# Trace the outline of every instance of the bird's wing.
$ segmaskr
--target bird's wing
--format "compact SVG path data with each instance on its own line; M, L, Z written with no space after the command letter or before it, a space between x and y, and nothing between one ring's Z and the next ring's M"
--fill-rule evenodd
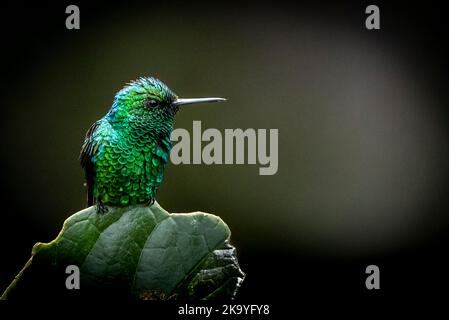
M93 196L94 174L94 164L93 166L92 158L98 150L99 144L94 138L95 132L98 128L100 124L100 121L97 121L90 127L86 133L85 139L80 153L79 159L82 167L84 168L85 172L87 191L87 205L89 206L93 205Z

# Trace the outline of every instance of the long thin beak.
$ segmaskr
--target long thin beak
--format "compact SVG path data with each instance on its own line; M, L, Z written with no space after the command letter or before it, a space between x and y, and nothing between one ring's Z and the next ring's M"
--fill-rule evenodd
M179 98L172 103L172 105L176 106L180 106L199 103L219 102L226 101L226 99L222 98L214 97L210 97L212 98L185 98L183 99Z

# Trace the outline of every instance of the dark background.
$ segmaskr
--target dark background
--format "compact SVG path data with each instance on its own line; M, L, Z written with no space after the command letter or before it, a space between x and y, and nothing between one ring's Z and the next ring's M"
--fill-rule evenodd
M176 126L191 130L192 120L201 120L204 128L279 128L279 172L273 176L259 176L256 165L170 165L158 196L159 203L170 212L204 211L218 214L229 224L242 268L247 274L238 300L286 306L301 299L328 296L332 299L423 296L438 296L447 285L448 191L447 148L448 124L447 101L447 30L443 8L432 2L414 6L407 2L387 4L376 1L381 11L381 30L369 31L365 28L365 7L371 3L347 2L320 5L252 2L200 3L121 2L92 4L77 1L81 12L81 30L65 30L65 3L20 4L2 7L1 163L2 177L0 236L2 247L0 266L0 291L4 290L29 257L33 243L53 240L66 217L85 207L83 174L77 159L86 128L107 111L115 93L127 82L140 76L157 76L181 96L222 96L228 98L226 104L193 107L177 115ZM379 265L381 272L381 291L365 290L365 267L370 264Z

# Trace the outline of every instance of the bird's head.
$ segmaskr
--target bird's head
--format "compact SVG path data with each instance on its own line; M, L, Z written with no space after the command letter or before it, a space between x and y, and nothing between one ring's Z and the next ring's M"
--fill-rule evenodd
M165 122L172 123L175 115L181 106L198 103L215 102L225 101L227 99L219 98L192 98L184 99L180 98L169 88L161 81L152 77L143 77L131 82L116 94L113 105L107 116L110 121L115 122L131 122L135 121L139 122L143 125L156 126Z

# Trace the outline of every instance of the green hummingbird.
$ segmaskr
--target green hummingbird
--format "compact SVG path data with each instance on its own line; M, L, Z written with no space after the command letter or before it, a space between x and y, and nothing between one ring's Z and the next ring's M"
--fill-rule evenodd
M85 173L87 192L87 202L88 206L96 204L98 212L107 212L107 205L121 207L137 204L144 204L151 205L154 201L157 190L163 180L164 170L168 162L172 144L170 137L173 130L175 115L181 106L197 103L218 102L227 100L222 98L194 98L184 99L180 98L160 80L152 77L143 77L131 82L116 94L111 107L107 114L91 126L87 132L80 153L80 161Z

